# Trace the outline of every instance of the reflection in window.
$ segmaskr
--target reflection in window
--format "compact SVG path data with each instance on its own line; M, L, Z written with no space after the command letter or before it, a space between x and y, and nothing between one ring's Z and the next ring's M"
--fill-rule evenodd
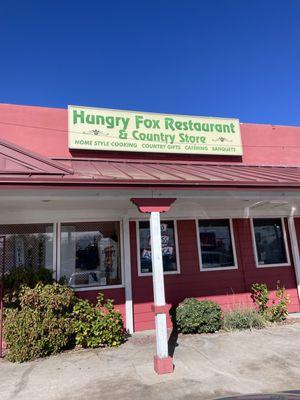
M170 271L177 271L176 250L175 240L174 221L162 221L161 224L162 257L163 259L163 268L165 272ZM141 269L141 273L151 273L152 271L151 249L150 234L150 226L149 221L140 221L139 224L140 261Z
M98 286L116 285L122 283L121 273L120 250L120 226L119 222L88 222L84 223L65 223L61 225L61 276L65 276L71 287Z
M253 223L257 256L259 265L278 264L282 264L287 263L287 257L284 240L282 222L280 218L272 218L268 219L253 219Z
M43 267L53 270L53 224L26 224L24 225L0 225L0 235L5 235L5 270L8 271L15 267L23 268L24 267L36 269Z
M201 252L202 269L205 269L227 267L232 267L235 265L233 251L229 220L225 220L199 220L199 228Z

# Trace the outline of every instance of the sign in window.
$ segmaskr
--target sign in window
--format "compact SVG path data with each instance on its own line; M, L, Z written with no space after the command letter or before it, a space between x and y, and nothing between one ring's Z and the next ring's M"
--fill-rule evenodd
M174 221L161 221L161 234L162 252L163 266L164 272L176 272L178 269L177 257L176 252L176 243ZM139 246L140 268L141 273L143 274L152 272L151 245L150 226L149 221L139 221Z

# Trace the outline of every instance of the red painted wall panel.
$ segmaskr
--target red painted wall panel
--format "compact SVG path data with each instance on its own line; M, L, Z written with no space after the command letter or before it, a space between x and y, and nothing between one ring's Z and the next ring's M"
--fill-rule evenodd
M176 305L187 297L208 298L217 302L226 310L241 306L253 306L250 296L251 285L256 282L267 284L270 290L274 291L278 280L284 285L290 297L289 312L296 312L300 311L293 264L286 267L263 268L257 269L255 263L250 224L248 219L235 219L233 224L238 266L238 270L208 271L200 271L199 266L195 220L178 220L177 225L181 273L174 275L165 275L166 300L168 304ZM150 309L153 301L152 277L139 277L137 267L137 256L136 227L135 222L131 222L130 226L133 288L134 316L134 325L136 330L154 329L154 316ZM171 322L169 318L167 323L171 328ZM299 223L299 234L300 232L300 221Z

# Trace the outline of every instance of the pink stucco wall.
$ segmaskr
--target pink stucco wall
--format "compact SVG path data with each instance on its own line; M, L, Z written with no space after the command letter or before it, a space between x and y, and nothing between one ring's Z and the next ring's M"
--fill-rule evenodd
M72 156L68 148L67 127L67 109L62 109L0 104L0 138L13 142L30 150L49 157L68 158ZM188 156L200 161L227 162L242 162L246 164L259 165L298 165L300 158L300 127L292 127L241 123L241 130L244 152L243 157L225 157L215 156L211 157L205 156ZM185 159L186 155L181 155L171 156L154 154L156 155L147 155L147 158L155 157L156 159L160 158ZM146 154L127 154L123 153L121 157L143 158ZM103 152L102 157L120 157L120 154L109 152ZM92 157L100 156L99 152L91 152L84 152ZM75 156L82 155L78 152Z

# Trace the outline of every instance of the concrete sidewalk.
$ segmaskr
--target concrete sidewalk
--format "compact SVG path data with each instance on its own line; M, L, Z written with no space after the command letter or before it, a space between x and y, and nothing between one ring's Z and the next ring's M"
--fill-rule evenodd
M225 333L210 335L179 336L174 354L175 372L170 375L158 376L154 373L152 360L155 348L154 332L137 334L121 347L116 349L76 350L41 360L22 364L12 364L4 360L0 360L0 400L60 400L95 399L99 400L130 399L188 399L207 400L230 395L281 391L286 390L300 389L300 323L269 328L261 331Z

